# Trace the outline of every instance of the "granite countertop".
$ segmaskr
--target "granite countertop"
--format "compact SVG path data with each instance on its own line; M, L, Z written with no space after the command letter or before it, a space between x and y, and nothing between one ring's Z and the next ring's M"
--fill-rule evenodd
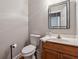
M69 45L78 46L78 39L76 38L61 38L59 39L55 37L51 36L52 37L46 36L39 39L42 40L40 41L46 42L46 41L58 43L65 44Z

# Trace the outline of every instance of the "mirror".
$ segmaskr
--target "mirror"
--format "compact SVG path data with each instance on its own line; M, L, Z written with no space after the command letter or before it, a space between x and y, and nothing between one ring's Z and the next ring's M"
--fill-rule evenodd
M70 3L69 0L68 1L64 1L53 5L49 6L48 11L48 28L51 29L69 29L70 27L70 13L69 12L70 8L68 7L70 7Z

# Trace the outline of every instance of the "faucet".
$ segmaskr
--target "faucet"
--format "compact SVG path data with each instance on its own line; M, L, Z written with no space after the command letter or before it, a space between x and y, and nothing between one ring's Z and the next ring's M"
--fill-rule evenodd
M57 38L60 39L61 39L61 37L59 33Z

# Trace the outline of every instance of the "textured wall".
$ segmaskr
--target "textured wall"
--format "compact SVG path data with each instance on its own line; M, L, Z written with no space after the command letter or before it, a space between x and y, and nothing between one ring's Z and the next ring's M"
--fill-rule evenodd
M52 33L61 34L69 34L73 35L77 34L76 29L76 15L75 17L76 13L75 11L76 7L74 2L77 0L71 0L70 13L70 19L71 17L70 22L70 27L72 28L68 29L48 29L48 5L57 3L65 0L29 0L29 5L28 3L29 7L29 25L30 33L37 33L44 34L50 30L51 30Z
M17 45L16 49L13 49L13 56L15 56L21 51L24 46L24 44L28 39L28 0L0 0L0 59L10 59L10 47L9 46L14 43L18 44Z

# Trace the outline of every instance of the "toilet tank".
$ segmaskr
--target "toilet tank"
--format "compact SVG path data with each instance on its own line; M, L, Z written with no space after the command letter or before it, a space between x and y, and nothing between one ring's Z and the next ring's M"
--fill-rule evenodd
M30 34L30 41L32 45L37 46L39 45L40 37L42 37L38 34Z

